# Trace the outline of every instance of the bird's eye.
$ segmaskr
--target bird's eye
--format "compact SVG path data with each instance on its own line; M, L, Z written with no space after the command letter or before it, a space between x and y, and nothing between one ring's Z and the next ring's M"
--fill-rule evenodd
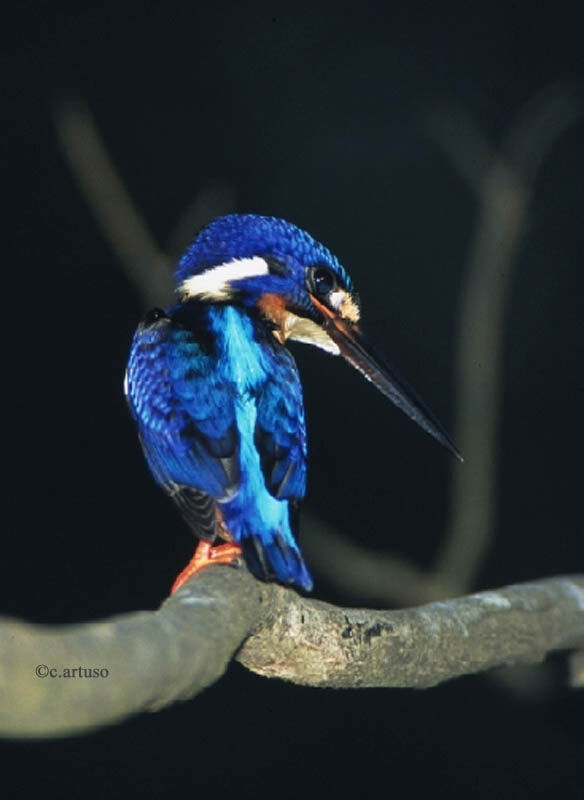
M313 289L316 295L323 297L333 291L337 284L336 277L332 271L324 267L317 267L312 270L311 277L311 281Z

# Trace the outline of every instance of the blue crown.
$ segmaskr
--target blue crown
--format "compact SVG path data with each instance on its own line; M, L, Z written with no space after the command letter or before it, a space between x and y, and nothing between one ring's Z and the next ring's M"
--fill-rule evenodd
M257 256L265 256L286 261L290 259L303 267L319 264L325 264L334 270L347 290L352 291L353 285L351 279L336 257L324 246L307 233L293 224L275 217L249 214L231 214L216 219L202 229L181 258L176 271L177 282L182 282L188 277L215 265L235 259Z

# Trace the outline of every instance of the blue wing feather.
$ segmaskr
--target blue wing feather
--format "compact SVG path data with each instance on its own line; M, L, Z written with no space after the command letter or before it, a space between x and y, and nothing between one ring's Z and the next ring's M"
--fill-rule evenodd
M235 466L237 446L234 401L227 387L221 384L212 368L212 359L194 339L192 333L165 317L149 325L139 325L132 344L127 374L127 394L129 405L136 420L147 458L156 480L171 494L182 485L207 493L217 499L228 499L237 488L238 476Z
M301 387L295 363L291 355L284 348L280 348L274 358L273 367L258 398L256 425L254 436L267 488L274 497L281 499L299 500L304 497L306 486L306 473L307 451L305 421Z

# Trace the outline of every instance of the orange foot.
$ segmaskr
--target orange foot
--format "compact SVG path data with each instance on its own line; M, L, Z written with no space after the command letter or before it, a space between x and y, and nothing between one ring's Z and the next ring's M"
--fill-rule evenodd
M230 565L235 563L242 554L242 550L240 546L233 542L231 542L213 547L209 542L201 540L198 545L192 559L176 578L171 589L171 594L173 594L192 576L206 568L214 564L225 564Z

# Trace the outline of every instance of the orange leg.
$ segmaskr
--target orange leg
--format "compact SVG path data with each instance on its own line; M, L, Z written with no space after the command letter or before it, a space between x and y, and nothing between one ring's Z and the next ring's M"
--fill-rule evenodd
M206 568L214 564L225 564L230 565L235 563L241 555L242 551L240 546L234 542L230 542L216 546L212 546L208 541L200 540L192 559L176 578L171 589L171 594L173 594L192 576Z

